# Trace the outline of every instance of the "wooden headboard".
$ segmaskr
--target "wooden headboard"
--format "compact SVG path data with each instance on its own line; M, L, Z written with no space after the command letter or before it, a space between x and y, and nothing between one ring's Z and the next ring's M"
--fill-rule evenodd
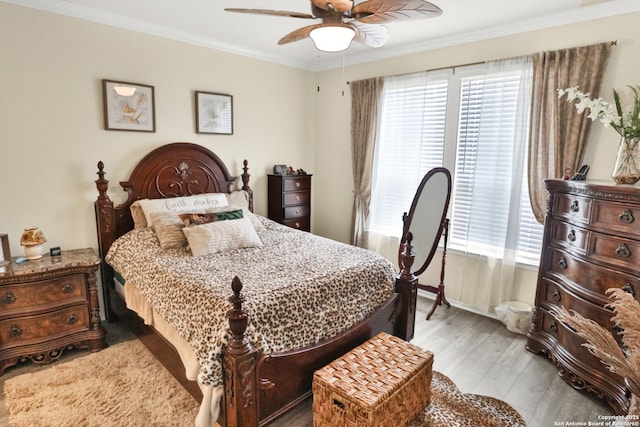
M184 196L207 193L230 193L235 190L232 186L238 177L231 175L227 167L217 155L205 147L195 144L183 142L177 142L162 146L151 151L135 166L128 180L119 183L128 196L125 202L115 207L107 194L109 181L105 179L104 162L98 162L98 178L95 182L99 193L95 206L96 221L103 288L105 311L108 321L112 320L115 316L110 307L109 289L114 287L112 269L103 259L111 245L116 239L132 229L134 225L130 210L131 204L140 199L154 199ZM249 209L253 211L253 202L252 191L249 186L248 162L244 159L241 189L249 193Z

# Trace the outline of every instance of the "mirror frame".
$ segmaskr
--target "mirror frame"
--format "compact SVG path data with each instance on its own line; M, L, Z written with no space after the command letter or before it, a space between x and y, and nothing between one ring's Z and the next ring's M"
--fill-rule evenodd
M445 175L447 183L447 193L439 225L429 252L423 264L416 270L412 272L416 276L421 275L429 265L437 249L440 239L442 235L451 195L452 184L451 173L447 168L441 167L436 167L427 172L421 181L416 191L408 215L405 211L403 215L403 228L401 241L399 246L398 257L398 264L402 267L402 252L404 248L415 212L417 206L425 186L430 179L435 175L441 173Z

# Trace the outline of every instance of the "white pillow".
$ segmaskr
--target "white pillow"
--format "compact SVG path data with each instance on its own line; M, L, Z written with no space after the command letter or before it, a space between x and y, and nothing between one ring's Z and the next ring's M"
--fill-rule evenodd
M251 222L248 218L242 218L232 220L212 222L207 224L188 227L182 229L186 237L193 256L198 256L233 250L241 248L256 247L264 246Z
M224 207L228 205L227 197L225 193L207 193L181 197L176 197L161 199L144 199L138 200L131 205L131 212L134 219L134 228L153 227L152 213L173 212L173 213L196 212L203 212L209 209ZM144 217L143 221L140 213L140 209Z

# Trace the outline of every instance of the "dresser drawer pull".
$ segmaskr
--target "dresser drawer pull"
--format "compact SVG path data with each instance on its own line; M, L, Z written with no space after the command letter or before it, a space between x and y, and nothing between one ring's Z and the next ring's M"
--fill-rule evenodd
M633 285L630 283L626 283L625 285L620 288L623 290L623 291L628 293L635 297L636 295L635 289Z
M72 293L73 292L75 288L73 284L69 283L67 283L63 286L62 291L63 293L68 294Z
M550 325L550 330L555 333L557 333L558 329L557 323L554 321L552 321Z
M562 269L568 268L567 267L567 262L565 258L561 258L558 262L558 266Z
M78 322L78 316L74 314L71 314L67 317L66 322L67 324L72 325Z
M14 324L15 325L12 325L10 330L9 333L9 337L17 337L21 335L22 334L22 330L19 326Z
M3 304L9 304L13 303L17 300L14 294L10 291L8 291L5 296L3 296L1 300Z
M561 300L561 296L560 292L556 289L553 294L553 297L554 301L559 302Z
M570 207L570 211L575 213L579 212L579 204L577 200L574 200Z
M576 235L575 230L571 230L568 235L568 240L572 242L574 242L576 239Z
M623 223L629 224L634 222L634 217L632 211L628 209L625 209L622 214L619 215L619 220Z
M298 222L297 222L293 225L295 225L295 228L300 228L301 226L302 225Z
M296 195L295 198L296 201L300 201L300 196L298 195Z
M624 258L628 258L631 256L631 252L629 248L626 244L623 243L619 245L619 246L615 251L616 255L619 257Z
M298 208L295 212L296 215L300 215L301 213L301 212Z
M298 181L296 181L295 184L296 188L300 188L301 187L301 183Z

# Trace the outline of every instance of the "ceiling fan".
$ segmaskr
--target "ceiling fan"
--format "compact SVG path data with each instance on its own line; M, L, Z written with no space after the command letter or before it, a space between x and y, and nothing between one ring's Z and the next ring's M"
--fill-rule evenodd
M320 51L336 52L347 49L354 38L367 46L376 48L385 44L388 39L388 31L386 27L380 24L386 22L436 17L442 14L442 10L437 6L425 0L366 0L356 4L353 0L311 0L311 14L296 12L262 9L226 8L225 11L279 16L307 19L321 19L321 23L302 27L286 35L278 41L280 45L297 41L310 37Z

